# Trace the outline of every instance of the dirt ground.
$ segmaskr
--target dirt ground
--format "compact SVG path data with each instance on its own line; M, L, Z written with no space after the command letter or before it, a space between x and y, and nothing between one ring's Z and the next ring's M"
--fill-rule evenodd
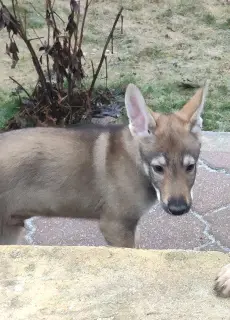
M108 86L124 88L128 82L135 82L142 90L149 106L159 111L169 111L180 106L193 94L194 90L183 87L182 83L191 83L195 86L202 85L205 79L211 79L210 95L207 102L204 125L206 130L230 131L230 93L229 89L230 81L229 75L230 67L230 6L223 1L215 0L125 0L92 0L87 18L83 48L85 56L86 85L90 80L92 75L91 60L97 66L106 39L120 6L124 6L123 17L124 15L123 34L121 34L121 22L118 23L114 37L114 54L111 53L111 45L108 49ZM36 75L28 54L22 43L18 41L20 60L15 69L10 69L11 61L5 53L5 45L7 41L7 33L2 29L0 40L0 91L8 92L14 85L8 76L12 76L19 82L29 88L36 82ZM30 33L32 38L39 36L46 36L43 19L44 15L44 1L40 0L34 1L35 12L28 1L20 0L21 6L27 9L30 20ZM69 9L69 1L56 0L55 5L60 16L66 20ZM98 84L105 85L105 70L103 66ZM38 39L32 43L38 49L41 43ZM6 5L12 1L4 0ZM83 0L80 5L84 6Z

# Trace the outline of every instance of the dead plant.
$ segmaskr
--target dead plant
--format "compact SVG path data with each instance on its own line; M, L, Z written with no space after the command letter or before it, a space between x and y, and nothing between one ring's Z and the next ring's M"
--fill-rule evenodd
M89 88L82 88L82 80L85 76L82 64L82 59L84 59L82 48L85 26L88 9L92 0L87 0L84 8L83 15L80 14L80 0L70 0L70 12L66 23L62 20L54 8L55 0L44 0L46 14L45 18L47 27L47 36L45 40L36 34L36 38L29 38L27 30L27 20L26 13L22 14L19 9L18 0L12 0L12 13L4 4L3 0L0 0L1 7L0 12L0 30L4 29L8 32L9 42L6 46L6 52L12 60L11 68L15 68L19 60L19 49L16 41L18 37L22 39L30 53L31 58L38 77L36 86L31 94L16 80L11 78L17 85L20 90L25 92L27 98L22 100L21 107L19 113L12 118L7 125L6 130L21 128L29 125L36 126L64 126L77 123L83 118L90 120L92 115L91 104L91 97L95 84L104 60L107 68L107 62L105 53L108 45L113 39L114 30L118 21L121 16L123 8L121 8L117 15L104 47L98 67L93 73L92 82ZM34 39L39 39L42 45L37 53L32 44ZM62 30L60 26L60 19L65 26Z

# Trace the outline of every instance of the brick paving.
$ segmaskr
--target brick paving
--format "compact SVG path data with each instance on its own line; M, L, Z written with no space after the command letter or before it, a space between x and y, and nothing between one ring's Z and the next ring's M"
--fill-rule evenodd
M171 216L167 214L157 204L153 209L151 213L144 215L139 224L141 239L140 248L167 249L216 250L226 252L230 252L230 133L216 133L206 132L204 136L202 150L197 177L194 189L194 201L192 210L187 214L180 217ZM45 218L35 217L27 221L27 229L25 233L18 242L22 244L53 245L71 245L102 246L106 245L102 235L99 230L97 222L77 219L51 218Z

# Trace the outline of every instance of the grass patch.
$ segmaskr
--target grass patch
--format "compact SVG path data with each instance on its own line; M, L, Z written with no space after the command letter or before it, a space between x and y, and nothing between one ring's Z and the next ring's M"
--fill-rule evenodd
M227 21L222 22L219 24L218 25L219 28L225 30L229 30L230 28L230 18L229 18L227 19L225 20Z
M0 102L1 100L0 109L0 128L4 128L4 127L6 123L18 110L20 103L19 98L16 96L8 92L0 90Z
M202 6L202 2L200 5L200 9L197 5L197 4L196 0L181 0L177 6L176 11L176 13L180 15L185 16L189 14L194 14L192 15L199 13L199 10L203 10Z
M172 112L178 110L192 97L196 90L197 89L182 89L175 83L166 83L162 82L157 84L146 84L142 85L134 78L126 78L121 82L116 84L112 88L117 96L117 99L124 102L125 88L129 82L135 83L140 89L147 103L148 107L157 112L166 113ZM225 100L224 95L228 88L223 85L214 90L210 90L210 93L207 98L203 115L203 129L207 131L230 131L230 122L226 119L230 119L230 102ZM122 121L127 121L127 117L124 109L121 118ZM220 93L223 94L222 99L220 99Z
M210 13L208 13L204 15L203 19L204 23L206 23L208 25L212 25L216 24L216 20L215 16Z
M36 3L32 4L34 5L34 8L29 4L31 3L20 5L18 7L18 11L19 11L22 18L25 22L25 18L26 18L26 22L27 28L32 29L38 29L44 27L45 23L45 19L44 20L43 15L45 18L44 6L43 7L39 1ZM10 6L8 7L11 12L13 12L12 6ZM36 11L34 10L35 7Z
M152 47L147 47L140 51L138 55L138 58L141 59L155 59L162 58L167 54L159 48L160 47L154 46Z

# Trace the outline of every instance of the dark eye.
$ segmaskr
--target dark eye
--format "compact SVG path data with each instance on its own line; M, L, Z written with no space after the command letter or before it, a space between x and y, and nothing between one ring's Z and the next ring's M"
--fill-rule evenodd
M187 172L192 172L194 169L195 168L195 164L191 164L187 166L186 169Z
M152 166L154 171L157 173L162 174L164 172L164 168L162 166L158 165L153 165L155 166Z

